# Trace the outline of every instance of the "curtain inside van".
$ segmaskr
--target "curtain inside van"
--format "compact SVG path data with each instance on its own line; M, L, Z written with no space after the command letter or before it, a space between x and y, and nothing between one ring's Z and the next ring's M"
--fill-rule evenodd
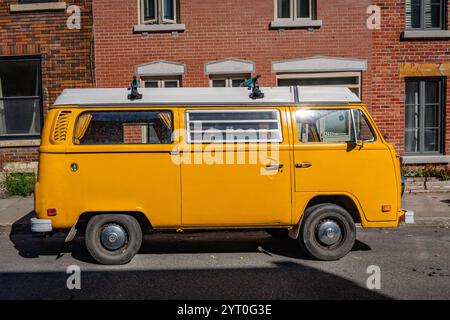
M85 135L91 121L93 117L91 114L87 113L79 117L76 129L76 133L75 141L78 145Z

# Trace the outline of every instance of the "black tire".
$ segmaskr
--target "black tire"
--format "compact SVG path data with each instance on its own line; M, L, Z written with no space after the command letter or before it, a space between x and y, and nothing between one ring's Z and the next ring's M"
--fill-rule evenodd
M324 261L330 261L339 260L350 252L353 247L356 240L356 228L352 216L343 208L334 204L320 204L307 209L301 225L300 232L298 240L302 248L313 258ZM328 237L328 230L325 235L323 232L326 227L326 225L339 226L340 236L338 237L336 232L331 232ZM336 241L332 244L324 243L321 241Z
M119 214L105 214L92 217L87 224L85 235L85 240L86 246L89 252L94 259L101 264L108 265L119 265L128 263L136 255L140 248L142 243L142 230L137 220L131 216ZM101 235L104 229L112 226L117 226L124 230L125 238L123 246L117 249L109 249L103 244Z
M288 229L278 228L274 228L272 229L265 229L266 232L274 238L282 239L288 237L289 231Z

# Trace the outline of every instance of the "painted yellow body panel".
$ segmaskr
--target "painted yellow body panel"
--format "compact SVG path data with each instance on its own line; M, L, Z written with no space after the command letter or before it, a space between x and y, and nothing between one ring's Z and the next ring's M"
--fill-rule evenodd
M191 150L184 137L176 135L172 145L117 145L83 146L72 144L76 120L83 111L105 110L103 108L61 107L50 109L44 126L40 151L39 171L35 191L35 208L38 218L51 219L54 229L71 228L81 215L88 212L139 212L145 214L154 229L281 227L293 227L299 222L309 202L317 196L346 196L353 201L359 212L363 227L395 227L402 215L400 173L399 161L392 146L384 140L369 114L363 105L353 105L348 107L360 109L367 117L377 136L376 142L361 145L349 150L347 144L303 144L297 141L295 115L296 107L257 107L261 109L278 109L282 124L283 141L277 148L280 157L276 161L271 157L272 147L268 146L261 157L252 144L236 144L227 149L226 155L214 152L215 145L202 145L199 149ZM54 141L53 136L57 117L62 110L71 111L65 142ZM185 123L184 114L190 108L172 107L139 107L140 110L170 110L173 115L175 129L183 129ZM195 164L195 157L201 157L207 152L213 155L216 163ZM226 163L227 156L236 159L248 158L257 155L257 163ZM276 173L267 172L267 166L281 163L284 167ZM304 161L312 162L313 167L299 170L294 164ZM56 208L58 213L56 217L48 217L46 213L49 208ZM384 203L392 206L390 212L382 212L381 207ZM107 107L108 110L130 110L130 107ZM75 162L79 169L74 173L70 166ZM205 109L220 109L220 107L201 107ZM236 109L254 108L241 106Z

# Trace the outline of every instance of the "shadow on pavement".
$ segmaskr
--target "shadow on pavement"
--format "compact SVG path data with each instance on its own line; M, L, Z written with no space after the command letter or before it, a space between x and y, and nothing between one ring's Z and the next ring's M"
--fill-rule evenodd
M263 232L198 232L179 234L156 233L146 237L139 254L234 253L253 253L257 252L298 259L297 261L270 261L259 268L242 266L242 268L210 267L197 269L193 268L147 269L132 270L121 267L99 267L106 269L99 271L82 271L81 280L82 290L69 291L66 286L68 275L64 272L10 272L0 273L0 299L230 299L389 299L389 297L367 289L352 281L302 264L301 260L309 259L299 248L296 242L290 239L275 239ZM34 238L29 234L11 232L10 238L21 257L28 258L37 258L41 256L54 256L56 260L68 253L77 260L94 264L84 246L83 237L77 237L72 243L66 244L63 237L56 235L52 238ZM358 241L353 250L371 250L366 244Z
M220 299L261 299L265 300L282 299L305 299L309 300L326 299L340 300L345 299L371 299L384 300L390 298L377 292L369 290L350 280L294 262L275 262L271 265L259 268L250 267L235 268L180 269L150 270L113 270L109 268L104 271L81 271L81 290L69 291L66 285L68 275L64 272L14 272L2 273L0 277L0 299L176 299L197 300Z

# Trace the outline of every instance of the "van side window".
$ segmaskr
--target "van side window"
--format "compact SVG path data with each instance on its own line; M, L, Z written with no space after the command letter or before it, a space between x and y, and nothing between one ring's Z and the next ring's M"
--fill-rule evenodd
M186 117L187 139L189 143L229 143L272 142L282 142L282 133L280 115L279 110L192 110L186 111Z
M361 141L374 141L374 135L372 130L360 110L344 109L299 109L296 113L297 124L299 141L306 143L328 143L351 142L355 142L355 133Z
M83 113L78 117L74 137L74 143L81 145L104 145L121 144L168 144L172 143L172 136L173 128L172 113L168 111L96 111Z
M376 140L373 130L369 124L366 118L361 111L357 109L353 109L352 111L354 116L356 129L356 133L358 134L359 140L358 138L359 141L368 142L372 142Z

